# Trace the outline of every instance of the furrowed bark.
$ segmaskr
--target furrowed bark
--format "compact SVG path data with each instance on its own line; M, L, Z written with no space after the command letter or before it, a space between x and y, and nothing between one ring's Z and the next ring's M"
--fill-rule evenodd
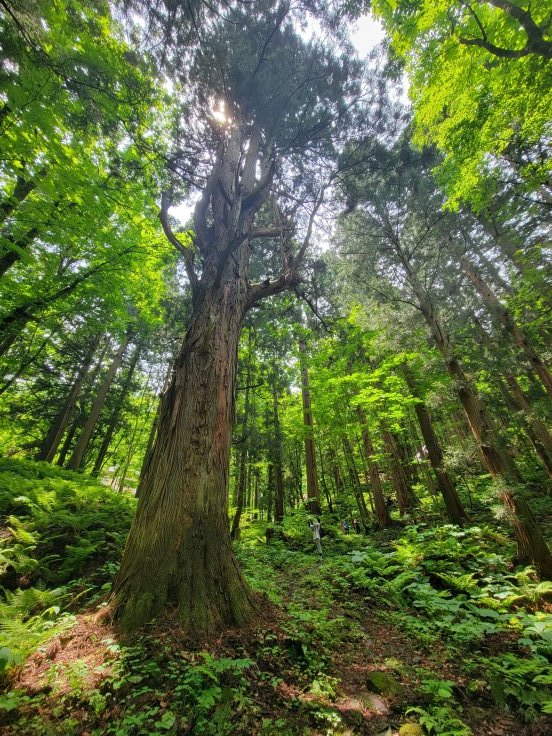
M196 298L189 327L174 369L170 386L163 399L156 441L139 485L139 504L113 591L113 598L122 629L133 630L159 615L169 603L177 608L179 621L191 632L211 631L223 625L243 624L255 608L254 597L243 579L232 550L227 517L227 485L234 411L238 340L247 302L247 286L244 275L248 256L243 249L239 256L242 278L235 279L232 261L226 268L220 283L213 282Z

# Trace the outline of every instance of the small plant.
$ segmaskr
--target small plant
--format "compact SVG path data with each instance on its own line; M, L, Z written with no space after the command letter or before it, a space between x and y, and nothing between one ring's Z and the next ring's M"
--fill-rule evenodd
M420 724L430 736L471 736L472 732L470 728L460 719L455 714L451 708L447 706L431 706L427 708L416 707L409 708L406 712L407 715L412 714L416 715Z

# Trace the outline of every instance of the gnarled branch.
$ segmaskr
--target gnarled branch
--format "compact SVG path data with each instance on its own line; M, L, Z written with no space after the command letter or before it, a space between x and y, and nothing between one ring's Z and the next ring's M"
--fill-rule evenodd
M173 232L168 219L168 210L171 206L171 202L168 193L164 192L161 199L161 208L159 216L165 235L169 241L183 256L186 271L192 290L195 291L198 284L197 274L195 272L193 264L193 255L192 251L181 243Z

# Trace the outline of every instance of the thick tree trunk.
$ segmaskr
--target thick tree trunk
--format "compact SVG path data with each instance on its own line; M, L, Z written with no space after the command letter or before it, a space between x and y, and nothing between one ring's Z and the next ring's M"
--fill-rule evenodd
M113 602L121 627L128 630L137 628L159 615L170 602L176 606L180 622L191 632L212 630L224 624L237 625L247 620L255 606L253 594L243 579L232 550L228 524L228 477L234 407L238 343L242 320L246 310L247 286L244 277L236 278L231 263L224 278L203 286L195 299L189 328L162 406L156 442L141 480L138 507L113 590Z
M469 260L464 257L461 260L462 267L474 285L490 312L496 314L505 329L511 337L516 346L523 352L551 398L552 398L552 374L526 335L520 330L511 313L500 301L489 286L483 279Z
M105 376L99 388L93 403L92 408L83 428L71 457L67 465L67 469L78 471L83 466L84 457L102 409L104 405L109 390L117 372L121 364L130 339L130 335L128 332L124 339L121 343Z
M54 421L47 435L44 440L40 451L36 460L43 460L48 462L52 462L57 452L62 438L81 392L82 388L90 369L94 355L98 347L100 340L99 334L93 341L91 347L78 371L73 384L63 408Z
M308 370L306 359L306 344L301 340L299 344L301 366L302 388L303 416L305 428L305 437L304 441L305 449L305 458L307 481L308 508L310 512L317 515L321 513L320 496L317 473L315 447L313 433L313 419L312 414Z
M462 524L467 518L466 514L459 497L454 483L444 466L442 450L427 408L421 399L417 386L411 372L408 367L404 366L403 373L410 392L419 401L415 405L415 411L427 450L428 456L436 477L437 487L443 498L449 521L454 524Z
M369 469L370 481L376 516L381 529L391 525L391 520L386 503L378 466L373 457L375 453L371 437L367 425L366 416L362 407L358 406L357 411L358 416L361 427L364 452Z

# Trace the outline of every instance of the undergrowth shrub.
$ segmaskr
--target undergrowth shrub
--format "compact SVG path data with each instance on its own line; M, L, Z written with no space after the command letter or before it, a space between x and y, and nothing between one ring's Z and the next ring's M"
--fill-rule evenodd
M0 460L0 671L18 662L53 636L71 626L75 620L71 614L81 603L92 600L109 587L116 571L135 507L135 500L127 494L117 494L92 479L42 463L19 460Z
M135 499L127 494L117 494L94 480L77 474L55 468L48 464L17 460L1 460L0 466L0 585L5 588L28 587L32 585L59 586L86 576L89 584L99 583L103 577L101 567L109 562L118 562L130 525L135 506Z

